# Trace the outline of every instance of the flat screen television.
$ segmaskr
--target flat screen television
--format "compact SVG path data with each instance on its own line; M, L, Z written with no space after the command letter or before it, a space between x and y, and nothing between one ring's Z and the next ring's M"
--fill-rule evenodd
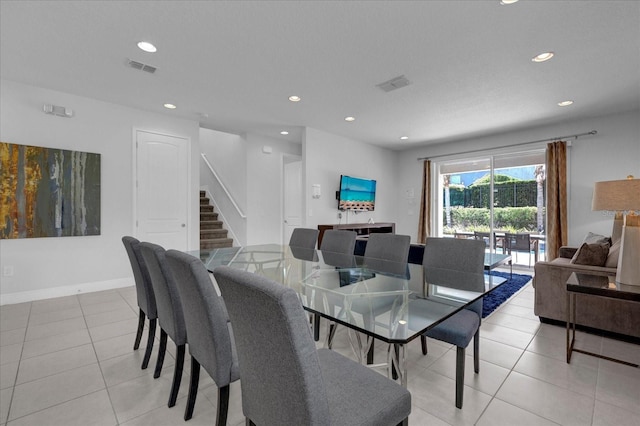
M367 179L341 175L340 184L340 189L338 193L338 210L373 211L375 207L376 184L376 180Z

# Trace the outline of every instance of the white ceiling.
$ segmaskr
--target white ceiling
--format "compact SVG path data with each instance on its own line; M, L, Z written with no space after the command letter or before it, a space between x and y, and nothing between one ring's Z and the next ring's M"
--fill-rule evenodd
M2 78L165 114L199 120L202 126L233 133L253 132L298 142L304 125L396 150L502 132L640 108L640 1L545 1L523 0L506 7L497 0L469 1L256 1L0 1L0 70ZM375 85L404 74L413 84L386 94ZM154 75L126 67L126 57L158 68ZM142 39L156 44L158 53L144 53L135 46ZM557 55L548 62L536 64L530 58L548 50ZM575 104L561 109L556 103L570 98ZM171 112L161 106L167 101L179 106ZM288 95L302 96L301 103L288 102ZM357 118L353 123L343 121L348 114ZM281 129L292 132L288 137L280 136ZM399 141L401 135L409 136L409 141Z

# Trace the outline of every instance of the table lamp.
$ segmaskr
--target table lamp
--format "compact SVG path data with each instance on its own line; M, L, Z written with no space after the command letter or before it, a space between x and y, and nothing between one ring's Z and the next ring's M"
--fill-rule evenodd
M618 260L616 282L620 284L640 286L640 216L635 213L640 210L640 179L636 179L632 176L628 176L627 179L621 180L595 182L592 205L592 210L607 210L621 212L624 218L619 256ZM614 223L614 236L617 231ZM617 213L618 224L620 217Z

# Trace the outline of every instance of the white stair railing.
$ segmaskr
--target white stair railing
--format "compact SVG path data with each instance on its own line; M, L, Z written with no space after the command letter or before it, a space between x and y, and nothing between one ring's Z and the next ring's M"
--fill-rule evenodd
M242 219L246 219L246 215L242 211L218 175L213 168L211 164L208 160L206 154L200 153L205 163L230 201L236 210L238 214Z

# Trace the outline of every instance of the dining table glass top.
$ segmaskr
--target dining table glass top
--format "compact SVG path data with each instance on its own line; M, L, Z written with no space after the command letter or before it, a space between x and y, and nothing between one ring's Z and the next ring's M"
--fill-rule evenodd
M306 310L386 342L403 344L412 340L463 308L475 302L500 285L484 279L484 274L475 274L451 270L432 268L425 269L421 264L399 263L350 255L291 247L287 245L266 244L260 245L191 251L187 253L201 259L210 272L222 265L245 270L267 277L295 290Z

